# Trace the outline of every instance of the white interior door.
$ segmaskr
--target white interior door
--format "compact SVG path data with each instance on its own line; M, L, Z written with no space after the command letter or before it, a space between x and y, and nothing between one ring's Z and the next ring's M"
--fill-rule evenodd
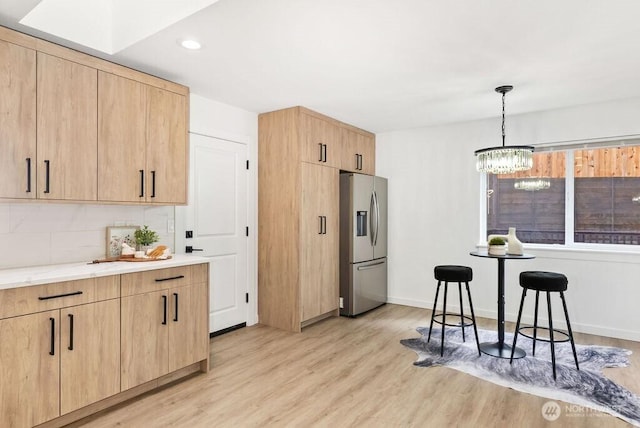
M175 241L198 250L192 254L210 258L210 306L209 329L211 333L247 322L248 306L246 300L247 286L247 239L246 235L247 221L247 145L206 136L190 134L190 187L189 204L184 210L185 231L192 231L193 237L188 239L185 235Z

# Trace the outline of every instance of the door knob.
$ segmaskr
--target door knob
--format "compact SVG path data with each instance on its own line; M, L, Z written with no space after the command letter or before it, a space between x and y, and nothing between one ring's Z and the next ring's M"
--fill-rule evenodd
M194 248L191 246L186 246L185 251L187 253L191 253L195 251L205 251L202 249Z

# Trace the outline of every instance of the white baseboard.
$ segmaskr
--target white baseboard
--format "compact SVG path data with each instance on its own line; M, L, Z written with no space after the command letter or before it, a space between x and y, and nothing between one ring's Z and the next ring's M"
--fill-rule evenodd
M584 333L613 338L636 341L640 341L640 331L615 328L606 326L577 323L572 323L572 328L574 332ZM433 307L433 301L426 301L402 298L388 297L387 303L427 309L430 311ZM497 320L497 311L489 311L475 308L475 316ZM506 321L515 323L517 319L517 313L506 313L505 316ZM529 325L533 325L533 316L523 314L522 323ZM566 329L566 323L558 321L553 328ZM452 312L456 312L459 309L457 305L451 305L447 304L448 313L450 307ZM539 317L539 324L546 326L546 318Z

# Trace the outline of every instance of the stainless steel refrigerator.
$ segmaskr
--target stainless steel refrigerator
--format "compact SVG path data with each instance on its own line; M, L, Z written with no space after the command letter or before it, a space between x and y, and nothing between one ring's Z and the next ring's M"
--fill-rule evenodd
M387 179L379 177L353 173L341 173L340 180L340 315L355 316L386 303L387 297Z

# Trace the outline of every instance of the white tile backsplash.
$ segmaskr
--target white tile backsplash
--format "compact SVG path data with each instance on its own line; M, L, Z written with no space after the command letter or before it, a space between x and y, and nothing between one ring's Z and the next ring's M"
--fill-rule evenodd
M10 204L0 204L0 234L6 234L10 232Z
M118 225L147 225L161 236L160 243L168 246L174 251L174 234L167 233L167 221L176 219L174 206L134 206L112 205L21 203L10 204L0 203L0 269L62 263L82 262L105 257L106 227Z

